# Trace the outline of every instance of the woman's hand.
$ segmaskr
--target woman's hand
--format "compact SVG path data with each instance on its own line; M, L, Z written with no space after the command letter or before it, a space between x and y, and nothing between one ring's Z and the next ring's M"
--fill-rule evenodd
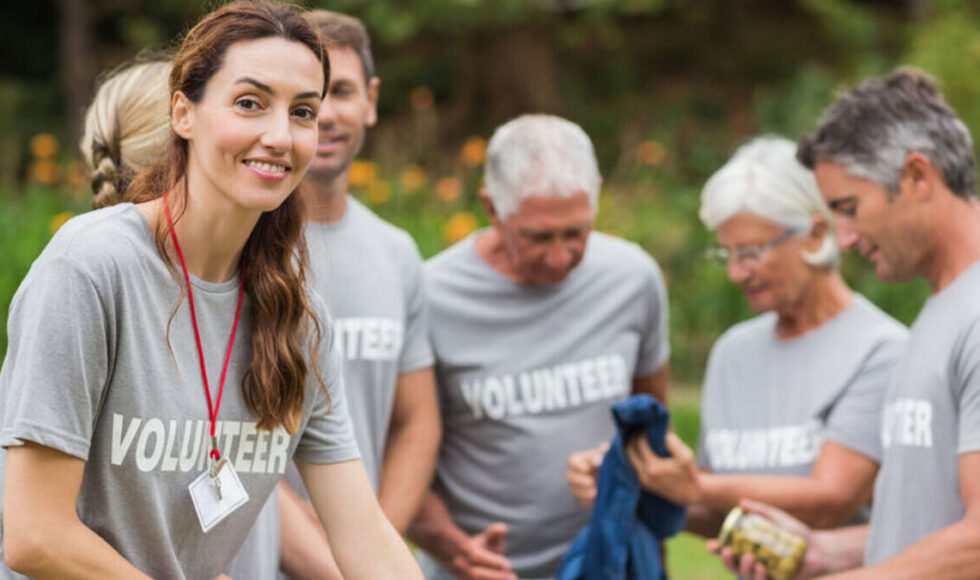
M703 496L693 452L672 431L666 434L666 446L671 456L667 458L660 457L652 450L646 437L641 433L631 438L627 445L626 454L642 486L645 490L682 505L701 503Z

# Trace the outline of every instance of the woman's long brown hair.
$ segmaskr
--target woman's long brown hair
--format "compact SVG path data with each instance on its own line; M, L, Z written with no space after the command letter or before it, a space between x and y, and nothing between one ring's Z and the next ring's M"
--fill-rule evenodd
M275 210L262 214L244 246L242 258L247 266L243 282L250 299L252 316L251 359L242 384L246 405L258 418L257 426L265 430L281 426L291 433L299 428L307 377L312 372L323 386L316 362L321 340L321 330L307 294L306 279L308 260L303 231L304 214L300 197L295 191ZM229 47L236 42L273 37L301 43L309 48L323 64L324 76L323 97L329 78L329 63L321 45L318 33L295 8L259 0L235 2L224 6L206 16L187 33L175 57L170 79L170 96L179 90L193 103L201 102L208 81L220 68ZM170 190L170 203L179 218L187 203L188 141L173 133L166 154L161 161L137 176L126 192L126 200L138 203L157 199ZM155 242L178 283L182 284L169 251L169 229L163 219L155 232Z

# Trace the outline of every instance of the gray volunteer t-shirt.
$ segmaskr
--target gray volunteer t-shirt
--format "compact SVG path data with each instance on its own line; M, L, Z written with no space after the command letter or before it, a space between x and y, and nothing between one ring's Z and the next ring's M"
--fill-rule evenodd
M353 197L348 196L347 210L341 221L331 224L307 224L306 229L314 287L324 299L334 320L337 342L343 357L343 374L351 417L364 464L377 491L386 438L394 402L396 381L399 375L431 366L434 360L429 342L427 310L422 289L422 259L414 242L408 234L378 217Z
M906 328L857 294L848 307L832 319L801 336L785 340L776 335L777 314L770 312L734 326L717 341L710 354L702 396L699 464L712 472L727 474L809 475L824 440L833 441L878 462L881 454L878 433L881 406L887 384L903 350L907 333Z
M930 297L912 326L906 354L900 362L886 395L881 425L883 457L875 488L870 533L865 556L868 565L890 558L933 532L959 521L965 513L959 486L959 457L963 454L980 451L980 297L980 265L978 261L939 293Z
M432 322L431 332L445 429L434 488L445 501L457 525L474 535L496 520L508 524L507 553L521 578L553 576L569 543L589 518L570 495L564 477L567 455L609 440L614 433L609 404L629 395L633 378L651 375L665 365L669 354L667 297L661 273L655 262L636 245L599 233L591 233L583 260L562 283L549 287L518 285L495 270L479 256L474 245L480 231L426 263L426 287Z
M61 228L33 266L14 297L10 312L8 353L0 375L0 472L5 468L6 448L33 441L86 461L77 507L81 520L142 571L156 578L212 578L224 570L292 457L321 464L358 458L343 391L338 358L328 319L319 298L314 298L326 337L319 351L319 366L331 400L329 406L318 380L309 379L300 428L292 437L284 429L258 430L255 417L246 407L240 387L250 354L250 300L244 302L217 423L217 436L222 455L231 461L251 499L205 535L201 530L187 486L207 468L208 412L186 296L170 319L181 290L158 253L148 224L135 205L124 204L78 216ZM191 279L210 383L217 390L238 297L238 276L223 284ZM19 577L0 563L0 577Z
M338 346L342 357L345 388L356 439L372 485L378 490L385 443L394 402L396 381L400 374L432 366L433 357L427 333L428 319L422 288L422 260L414 241L407 233L381 219L353 197L348 196L346 213L340 221L330 224L307 223L305 233L309 251L313 286L324 299L333 317ZM236 569L263 566L267 561L279 559L279 545L266 541L273 531L258 531L262 527L279 529L277 514L263 513L235 559ZM310 500L294 464L287 468L287 482L305 499Z

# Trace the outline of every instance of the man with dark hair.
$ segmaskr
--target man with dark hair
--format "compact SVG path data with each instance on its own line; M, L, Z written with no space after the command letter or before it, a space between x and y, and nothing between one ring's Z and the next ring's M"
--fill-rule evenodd
M432 474L441 431L428 334L427 310L422 290L422 259L412 238L405 232L379 218L348 193L349 170L364 142L366 129L376 124L380 80L375 76L369 36L358 18L324 10L309 11L308 18L318 27L330 61L329 87L318 116L319 143L300 190L310 210L305 234L309 252L313 287L328 305L343 358L343 379L361 458L386 516L400 533L404 533L425 494ZM279 486L282 529L280 567L292 578L340 578L324 532L311 517L313 512L297 470L292 464L285 475L289 485ZM254 551L269 552L279 546L247 544Z
M900 362L885 397L881 431L883 454L875 489L870 525L816 533L765 505L751 507L809 537L803 576L848 570L862 563L867 567L847 573L846 578L977 578L980 559L980 283L980 204L976 196L976 174L970 133L928 76L915 69L900 69L887 77L870 80L841 98L826 111L814 134L801 140L797 157L813 170L822 194L835 215L839 246L843 249L856 249L873 262L879 278L894 282L920 277L927 279L933 292L911 328L906 355ZM752 557L741 557L740 571L763 578ZM722 556L731 567L735 565L726 549Z

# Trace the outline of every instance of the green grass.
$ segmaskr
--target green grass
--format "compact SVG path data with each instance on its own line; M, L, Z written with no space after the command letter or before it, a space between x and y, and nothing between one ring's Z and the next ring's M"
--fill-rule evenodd
M666 545L668 574L672 580L730 580L735 576L724 569L717 557L706 550L704 538L684 532L669 540Z

